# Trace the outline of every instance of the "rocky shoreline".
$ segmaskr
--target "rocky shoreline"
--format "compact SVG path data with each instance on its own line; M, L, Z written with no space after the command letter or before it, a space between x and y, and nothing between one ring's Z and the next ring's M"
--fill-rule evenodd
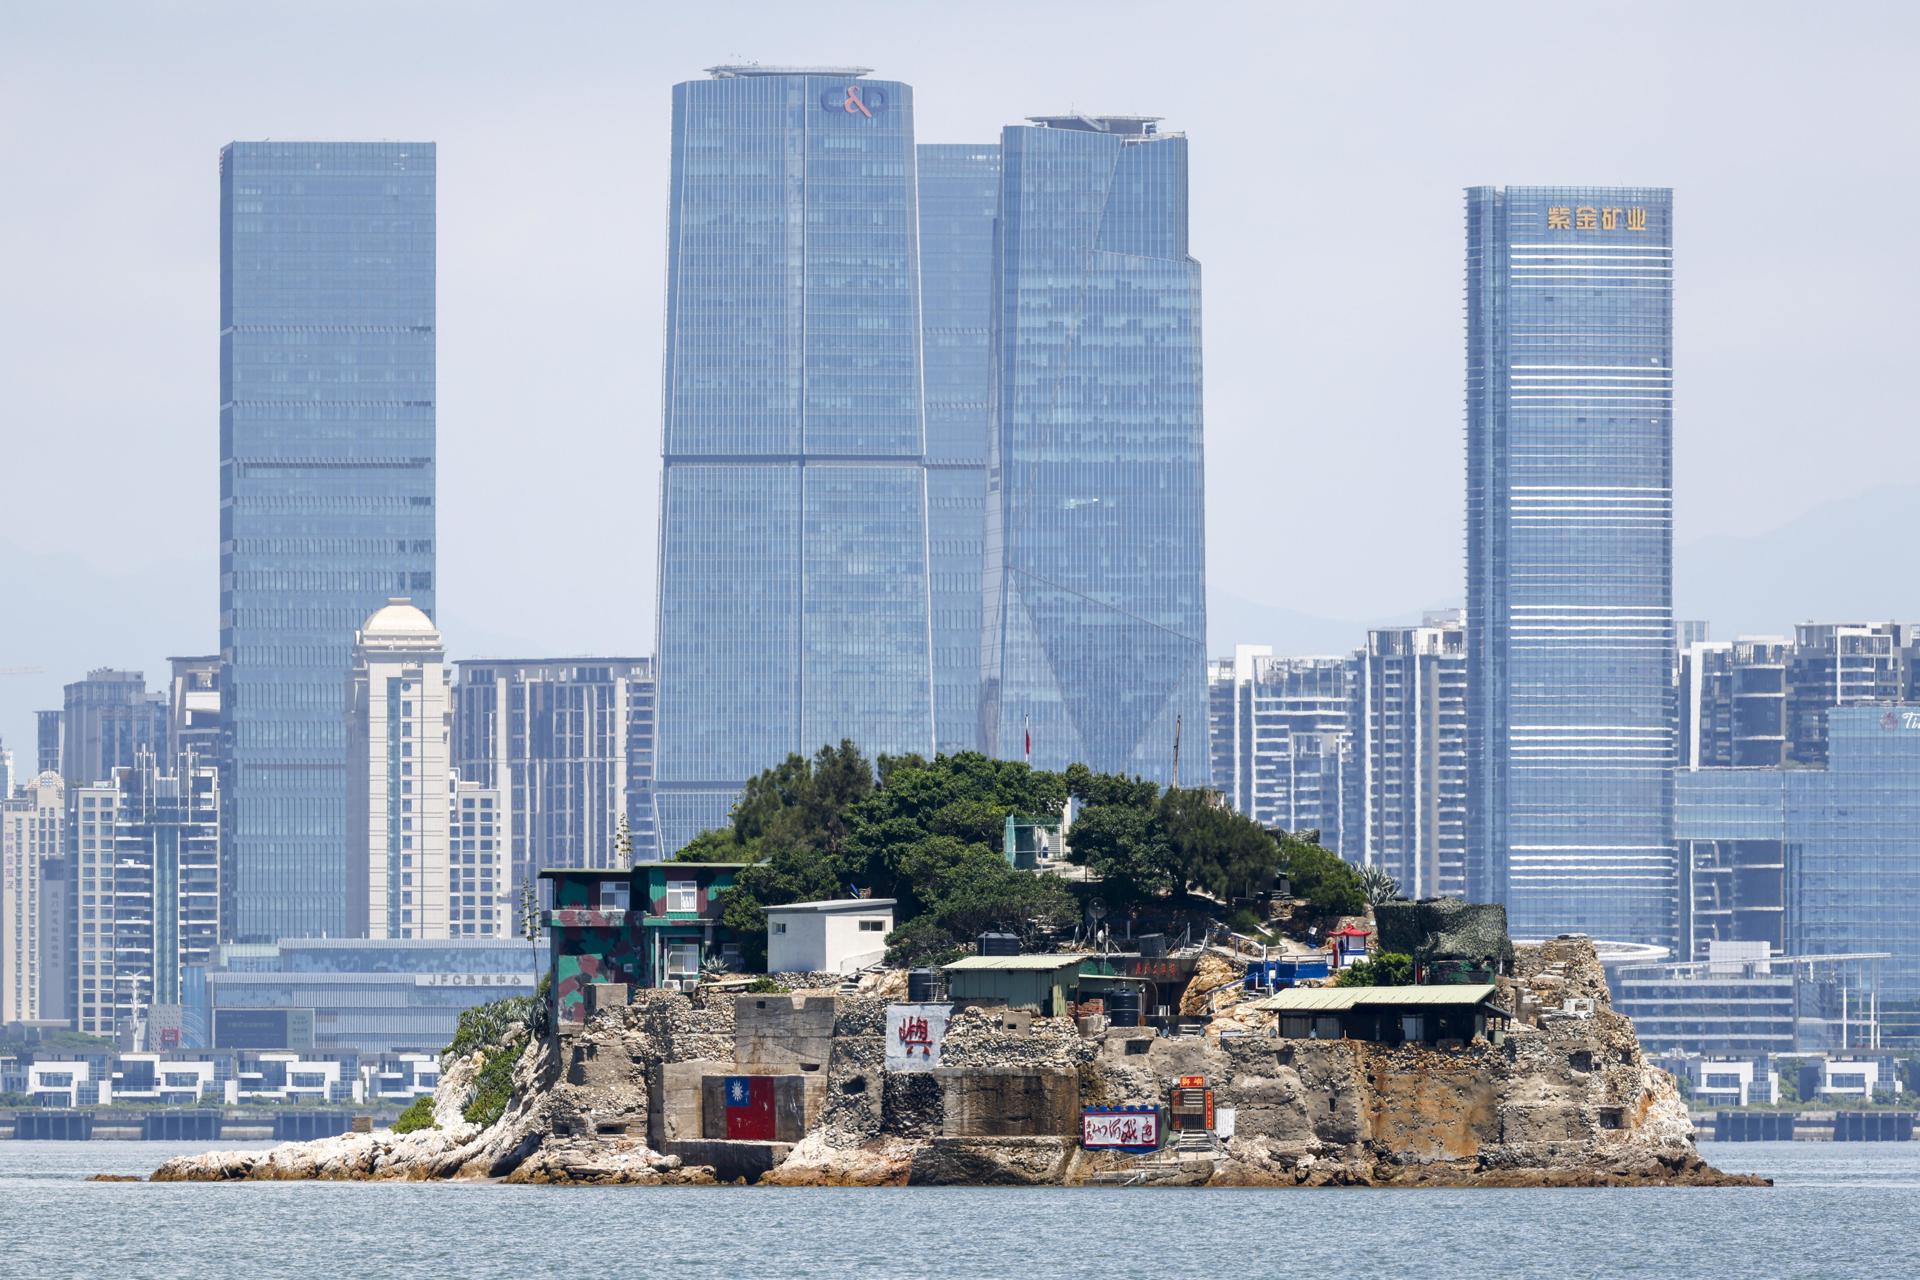
M859 993L717 998L701 1006L677 992L641 991L570 1035L539 1037L520 1058L507 1112L484 1129L461 1118L482 1054L447 1063L434 1103L435 1127L402 1135L385 1131L169 1160L154 1181L498 1179L518 1183L687 1186L740 1180L780 1186L1017 1185L1508 1187L1765 1185L1766 1180L1723 1173L1702 1160L1674 1080L1644 1059L1629 1021L1612 1011L1590 943L1569 938L1521 950L1502 995L1521 1016L1503 1043L1391 1046L1351 1040L1284 1040L1253 1032L1259 1018L1227 1008L1207 1036L1086 1035L1069 1019L1023 1019L963 1008L948 1022L938 1070L888 1070L885 1017L904 975L882 975ZM1237 1121L1233 1136L1198 1149L1135 1154L1082 1150L1077 1132L1080 1107L1164 1102L1170 1080L1204 1074ZM792 1142L727 1142L697 1130L702 1078L753 1072L798 1076L808 1099L805 1133ZM767 1030L804 1023L808 1035L786 1041ZM1569 996L1582 1012L1560 1016Z

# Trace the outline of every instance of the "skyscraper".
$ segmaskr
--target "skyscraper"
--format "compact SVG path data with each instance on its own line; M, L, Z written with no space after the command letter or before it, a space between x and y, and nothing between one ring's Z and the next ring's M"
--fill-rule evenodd
M912 90L899 82L865 79L865 68L713 67L710 79L676 85L673 100L658 622L659 740L657 798L662 852L670 854L700 830L722 824L745 779L791 754L849 738L869 753L930 752L934 743Z
M992 363L991 347L993 238L1000 184L1000 152L994 144L923 144L918 147L920 231L932 632L937 748L942 751L978 749L982 575Z
M86 679L65 685L62 718L62 774L71 786L109 780L116 768L133 766L140 752L163 754L167 751L168 711L165 695L147 693L143 673L102 668L89 672Z
M1053 769L1074 763L1173 782L1177 726L1184 735L1179 782L1204 787L1208 778L1199 264L1188 253L1186 138L1158 132L1152 116L1044 116L1002 131L1003 180L995 254L993 442L989 461L980 743L993 754Z
M1233 809L1267 827L1297 833L1317 832L1322 845L1337 852L1356 853L1346 848L1346 810L1354 743L1351 724L1353 661L1342 657L1274 657L1266 646L1240 645L1233 658L1211 662L1210 710L1213 782ZM1203 744L1197 737L1190 748L1197 753ZM1183 785L1188 779L1183 752Z
M658 856L651 825L654 713L653 663L646 658L584 657L540 660L466 660L455 665L452 765L463 781L498 792L498 816L512 868L512 894L549 867L614 867L623 865L615 848L620 818L628 818L638 861Z
M355 637L349 706L348 862L350 875L347 923L351 936L378 939L449 938L450 875L449 800L450 671L445 662L442 638L429 617L405 598L394 598L368 618Z
M221 370L220 637L227 701L236 937L251 939L341 934L347 913L345 690L355 629L390 596L408 596L430 614L435 608L435 150L432 143L236 142L221 151Z
M46 770L24 785L19 795L0 797L0 1022L30 1021L50 1016L42 998L63 950L62 940L46 936L42 895L48 867L58 867L65 852L67 790L59 773Z
M1346 855L1353 861L1381 868L1395 879L1404 897L1461 896L1465 891L1466 807L1466 666L1464 629L1458 614L1429 616L1422 626L1372 630L1355 661L1353 727L1358 778L1352 794L1357 812L1348 820Z
M1469 896L1505 902L1517 936L1579 931L1610 939L1671 944L1676 936L1677 886L1672 821L1675 718L1672 588L1672 200L1663 188L1480 187L1467 192L1467 472L1469 756Z

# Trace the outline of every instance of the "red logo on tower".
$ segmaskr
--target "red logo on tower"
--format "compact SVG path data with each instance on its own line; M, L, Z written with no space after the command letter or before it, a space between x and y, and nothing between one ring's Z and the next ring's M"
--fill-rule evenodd
M873 119L888 107L888 99L884 90L871 84L851 83L826 91L821 98L821 108L829 114L853 116L858 118Z

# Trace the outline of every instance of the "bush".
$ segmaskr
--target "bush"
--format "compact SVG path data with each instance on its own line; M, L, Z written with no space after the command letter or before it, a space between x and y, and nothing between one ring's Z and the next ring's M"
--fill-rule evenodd
M1241 908L1231 913L1227 920L1227 925L1233 932L1244 935L1255 935L1264 932L1264 922L1252 910Z
M502 1044L515 1029L524 1028L531 1034L538 1034L543 1024L541 1013L545 1002L539 997L517 996L471 1007L461 1012L453 1039L443 1052L442 1057L464 1057L477 1050Z
M1413 985L1414 969L1412 957L1399 953L1381 952L1366 960L1360 961L1339 973L1335 986L1342 987L1401 986Z
M399 1116L392 1125L393 1133L404 1134L435 1127L433 1102L433 1094L425 1094L416 1098Z
M462 1111L464 1119L483 1128L491 1125L500 1119L511 1099L513 1070L530 1041L523 1038L510 1048L497 1048L485 1058L475 1077L473 1095Z
M884 961L889 967L906 968L949 963L961 955L963 950L954 937L931 916L923 915L907 922L887 935L888 947Z
M789 991L787 987L769 975L761 975L743 989L745 994L783 994Z

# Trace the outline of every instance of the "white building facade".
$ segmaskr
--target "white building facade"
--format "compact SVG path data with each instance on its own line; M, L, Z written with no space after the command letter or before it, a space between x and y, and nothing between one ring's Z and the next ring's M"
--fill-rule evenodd
M895 899L846 899L787 904L767 907L769 973L851 973L884 959L887 936L893 929Z

